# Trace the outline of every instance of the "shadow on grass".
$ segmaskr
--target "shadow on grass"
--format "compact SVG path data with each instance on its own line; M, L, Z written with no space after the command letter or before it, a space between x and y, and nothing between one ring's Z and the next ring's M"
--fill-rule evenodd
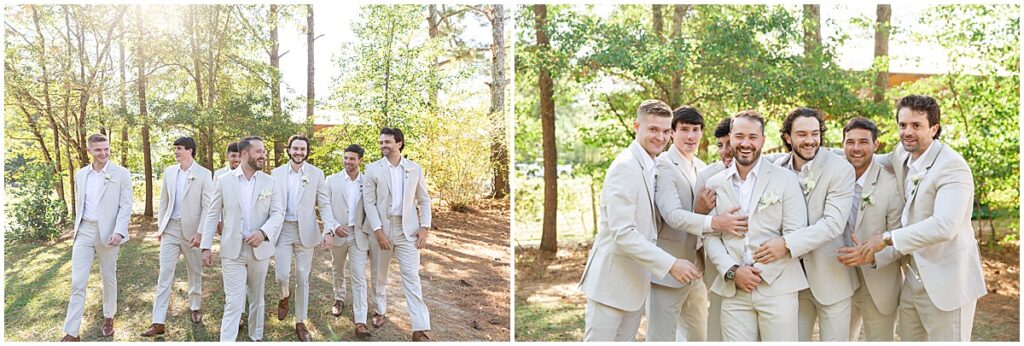
M545 304L531 303L517 299L516 304L516 324L515 341L582 341L584 325L584 311L579 307L573 304Z

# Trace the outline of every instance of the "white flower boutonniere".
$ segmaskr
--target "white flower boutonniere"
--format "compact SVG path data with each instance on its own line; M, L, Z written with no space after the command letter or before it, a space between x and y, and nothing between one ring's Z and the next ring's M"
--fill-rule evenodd
M910 177L911 183L911 195L915 195L920 182L926 172L922 173L919 173L914 175Z
M810 194L816 186L816 182L811 175L808 174L801 182L801 184L803 188L803 194L806 196Z
M304 187L308 184L309 180L307 176L302 176L301 179L302 186Z
M109 174L105 174L105 177L104 184L109 183L113 183L114 181L111 174L107 173Z
M266 189L262 191L258 197L258 200L261 200L266 198L270 198L272 194L272 192L270 189Z
M781 202L781 197L776 193L771 192L767 192L759 198L758 207L759 208L767 207Z
M862 197L861 203L860 210L862 210L868 205L873 205L874 203L874 198L873 193L870 193Z
M196 178L196 176L195 175L191 175L188 177L188 181L189 183L193 182Z

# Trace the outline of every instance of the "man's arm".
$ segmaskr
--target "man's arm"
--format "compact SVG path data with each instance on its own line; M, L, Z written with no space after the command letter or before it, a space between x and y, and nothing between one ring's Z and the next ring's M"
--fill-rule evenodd
M132 185L130 177L130 172L126 169L122 169L122 175L118 180L119 188L119 198L118 209L115 223L114 232L122 236L121 242L117 245L123 244L128 241L128 227L130 220L133 200Z
M327 233L332 232L341 224L337 222L333 214L332 203L326 178L322 173L318 179L317 188L317 205L320 215L320 220L323 226L322 235L323 237Z
M675 230L681 230L699 237L703 237L711 232L710 221L711 216L697 214L683 208L679 193L679 189L683 183L681 174L670 161L659 159L657 166L659 172L656 182L657 187L655 197L656 205L667 225Z
M370 226L371 230L375 230L382 229L382 221L377 208L377 204L376 187L378 183L376 178L368 167L367 171L363 176L362 182L363 184L363 198L364 208L366 215L366 219Z
M271 195L270 215L266 222L259 228L266 236L266 241L268 241L272 244L276 244L279 234L283 224L285 211L284 202L285 204L285 194L281 184L274 183L273 186L273 191Z
M841 236L850 215L854 200L855 176L852 166L846 165L835 165L834 167L841 168L831 179L827 186L828 190L825 199L825 204L822 217L811 225L788 233L783 237L792 257L799 257L816 249Z
M161 182L161 188L159 198L157 214L158 220L164 217L167 208L169 203L169 192L167 179L167 175L166 171L163 175L163 178Z
M415 197L419 210L419 219L421 227L430 228L432 224L432 219L430 199L426 187L426 181L421 167L419 176L415 192Z
M205 222L202 223L202 236L200 248L204 250L212 249L213 237L217 231L218 225L222 218L223 204L223 198L222 189L219 183L215 183L213 187L209 204L209 208L205 215Z
M901 222L902 212L904 205L904 201L903 194L898 191L892 191L892 197L887 206L886 217L886 230L890 231L898 229L902 226ZM885 266L896 261L903 255L896 251L894 247L889 246L874 255L875 261L875 267Z
M607 174L604 187L606 204L617 207L607 209L607 221L615 244L624 254L652 272L655 277L660 279L665 277L675 262L676 258L655 245L639 232L638 227L636 210L637 206L637 182L642 182L642 176L631 174L620 166L614 168ZM638 189L645 189L641 184Z
M923 220L892 232L892 240L895 248L905 255L918 249L949 240L955 237L959 230L955 228L963 223L965 215L970 215L964 211L969 210L974 190L973 179L969 170L965 165L957 165L960 167L951 167L947 170L931 173L938 175L937 188L933 212L931 216Z

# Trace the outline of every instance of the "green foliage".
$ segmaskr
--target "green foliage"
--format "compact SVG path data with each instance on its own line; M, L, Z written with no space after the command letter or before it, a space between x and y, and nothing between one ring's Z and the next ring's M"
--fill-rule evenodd
M14 204L8 215L12 217L14 221L5 235L5 239L18 242L56 239L71 222L66 205L54 193L54 185L53 166L32 162L20 167L17 171L10 172L11 182L14 187L11 195L21 197Z

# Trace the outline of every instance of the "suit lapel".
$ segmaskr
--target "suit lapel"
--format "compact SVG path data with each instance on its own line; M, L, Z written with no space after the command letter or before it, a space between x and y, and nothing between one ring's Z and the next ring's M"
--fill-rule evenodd
M101 174L100 179L102 179L102 185L100 194L99 198L101 201L109 187L114 182L112 178L110 182L105 177L110 174L109 172L113 171L111 166L115 164L108 161L106 167L103 169L107 172Z
M677 170L679 170L683 177L688 183L691 195L690 197L691 201L695 198L696 192L694 191L695 183L695 179L691 180L691 179L686 170L693 170L693 165L685 159L676 147L673 145L669 151L669 158L673 163ZM696 173L694 173L694 178L696 178Z
M76 201L76 211L79 217L84 211L84 202L86 193L85 189L88 173L91 168L87 166L85 169L79 171L76 175L76 190L80 197Z
M930 171L932 167L935 163L944 146L936 140L931 144L938 146L926 157L921 157L927 164L924 169L924 172L919 172L921 177L913 187L906 187L908 188L912 188L912 193L908 202L907 200L906 206L910 207L916 199L916 195L918 194L921 183ZM908 161L910 156L908 153ZM909 165L907 170L909 173Z
M390 168L390 164L386 157L379 160L382 171L382 179L386 183L384 184L387 188L387 194L389 202L390 198L392 189L391 182L392 184L390 173L391 175Z
M830 159L829 154L826 149L819 147L818 151L815 155L815 159L813 163L808 172L810 176L811 181L813 181L813 185L816 187L823 174L821 174L824 169L824 167L828 164Z
M857 213L857 218L854 225L854 230L860 229L860 225L863 220L866 209L869 207L864 200L865 196L870 196L874 192L881 170L879 165L872 163L868 172L864 173L868 175L865 178L864 186L861 193L860 200L860 207Z
M751 219L757 211L760 198L766 189L771 178L772 167L770 167L771 164L765 160L760 159L759 164L765 164L766 166L760 168L757 174L754 189L753 187L751 198L749 202L748 209Z
M647 192L647 201L650 208L652 217L655 221L656 226L659 226L659 221L655 209L653 196L652 185L648 183L648 178L644 172L648 168L644 166L644 161L642 155L647 155L645 151L635 142L630 145L630 149L637 163L641 170L641 176L645 191Z

